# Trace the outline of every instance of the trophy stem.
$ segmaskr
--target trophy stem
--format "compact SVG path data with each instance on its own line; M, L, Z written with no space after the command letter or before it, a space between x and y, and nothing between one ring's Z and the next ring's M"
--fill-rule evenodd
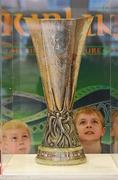
M64 110L60 111L56 111L50 112L48 114L48 122L47 122L45 134L44 139L42 144L46 147L57 148L69 148L76 147L80 145L78 139L77 133L76 133L74 125L72 121L73 121L72 110L71 112Z
M80 144L78 140L78 136L75 130L75 128L73 122L73 115L72 111L71 111L61 110L63 111L58 111L48 112L48 119L45 130L44 137L42 144L38 149L38 153L36 158L36 162L41 164L52 165L73 165L82 163L86 162L86 158L84 154L83 149Z

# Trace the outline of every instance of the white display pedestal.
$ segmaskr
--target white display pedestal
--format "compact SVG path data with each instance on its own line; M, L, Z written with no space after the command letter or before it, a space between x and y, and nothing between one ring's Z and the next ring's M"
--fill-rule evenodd
M114 160L113 156L109 154L92 154L86 155L87 159L87 163L79 165L71 166L48 166L37 164L36 165L35 159L36 155L32 154L27 154L29 155L11 155L13 156L8 155L4 155L3 160L3 173L2 180L49 180L77 180L118 180L118 167L116 163Z

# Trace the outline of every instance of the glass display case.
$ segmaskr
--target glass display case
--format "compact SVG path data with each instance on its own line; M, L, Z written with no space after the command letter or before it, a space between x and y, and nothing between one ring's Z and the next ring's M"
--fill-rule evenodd
M30 145L30 148L20 148L20 150L14 148L12 143L16 142L16 134L18 134L18 130L15 131L15 136L8 135L8 138L12 145L8 144L3 146L1 142L2 150L1 156L0 172L3 179L7 177L8 179L18 177L30 178L41 179L79 179L89 179L93 178L97 180L103 177L105 179L118 179L118 142L117 138L118 120L118 82L117 78L118 60L117 46L118 40L118 4L117 0L66 0L68 1L58 0L53 1L49 0L41 1L42 0L28 1L17 0L9 2L6 0L1 1L0 22L0 89L1 98L0 96L0 131L2 142L5 142L7 136L4 132L8 127L13 125L15 129L20 129L17 127L25 127L25 133L22 137L28 141L24 144ZM47 107L40 73L38 69L35 50L28 27L25 20L25 17L29 17L33 19L48 19L61 18L66 19L82 17L88 17L93 16L94 18L88 32L82 55L80 68L77 83L76 90L74 95L73 112L75 115L82 110L88 108L87 113L84 111L91 118L90 108L96 109L101 115L103 117L100 137L95 141L90 139L86 141L81 140L81 135L78 133L79 138L84 150L87 162L83 164L74 166L46 166L35 163L35 160L38 148L42 141L47 119ZM88 120L90 128L84 133L89 137L96 132L92 131L93 125L89 122L93 122ZM76 130L80 132L79 125L74 122ZM98 123L94 116L94 123ZM7 125L8 122L12 123ZM97 142L99 142L99 147Z

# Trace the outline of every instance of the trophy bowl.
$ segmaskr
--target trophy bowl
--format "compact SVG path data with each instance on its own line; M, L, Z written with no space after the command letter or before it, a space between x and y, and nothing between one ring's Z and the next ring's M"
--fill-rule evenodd
M84 153L83 148L80 143L74 124L73 119L73 99L75 91L78 76L82 53L86 38L89 27L92 21L93 17L83 17L76 19L51 19L25 18L25 20L31 36L36 54L37 62L42 81L44 92L45 97L47 105L48 115L44 136L42 143L38 148L38 154L37 152L36 162L41 164L50 165L73 165L82 163L86 162L86 158Z

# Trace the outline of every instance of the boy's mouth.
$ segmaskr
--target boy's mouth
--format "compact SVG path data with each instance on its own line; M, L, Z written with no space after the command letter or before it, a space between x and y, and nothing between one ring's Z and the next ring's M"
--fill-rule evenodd
M84 133L87 135L91 135L95 133L92 131L88 131Z
M19 151L21 152L25 152L26 150L26 148L20 148Z

